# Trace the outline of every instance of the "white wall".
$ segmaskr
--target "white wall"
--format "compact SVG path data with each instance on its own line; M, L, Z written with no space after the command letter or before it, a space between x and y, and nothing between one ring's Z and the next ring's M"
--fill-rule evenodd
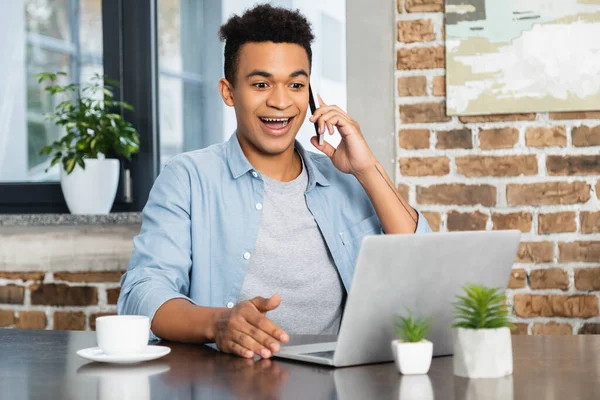
M23 1L4 1L1 6L0 19L0 48L2 52L0 66L0 181L18 181L27 179L27 134L26 115L25 46L25 22Z

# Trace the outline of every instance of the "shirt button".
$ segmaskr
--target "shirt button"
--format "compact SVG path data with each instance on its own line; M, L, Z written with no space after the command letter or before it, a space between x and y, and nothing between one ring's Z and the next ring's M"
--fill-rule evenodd
M228 304L227 302L227 308L231 309L232 308L234 307L234 303L233 302L229 302Z
M255 178L259 177L258 176L257 172L253 171L252 172L252 176Z
M263 207L261 203L257 203L256 206L255 206L257 210L262 210L262 206Z
M251 255L249 252L245 252L243 256L243 258L247 260L250 259Z

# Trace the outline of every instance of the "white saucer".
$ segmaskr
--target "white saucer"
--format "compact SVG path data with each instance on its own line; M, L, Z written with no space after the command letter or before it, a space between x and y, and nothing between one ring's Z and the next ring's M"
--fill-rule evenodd
M142 352L129 355L107 355L98 347L83 349L76 352L81 357L92 361L112 363L125 364L135 363L157 359L169 354L171 350L169 347L152 345L148 345Z

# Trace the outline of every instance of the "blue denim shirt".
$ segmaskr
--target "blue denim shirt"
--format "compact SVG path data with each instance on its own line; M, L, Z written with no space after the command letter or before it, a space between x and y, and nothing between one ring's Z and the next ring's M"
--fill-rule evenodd
M254 248L261 220L264 186L261 173L253 168L245 156L234 132L229 141L203 149L178 155L169 161L155 182L143 211L141 233L133 239L135 249L126 272L121 279L121 291L118 303L118 314L147 315L151 320L162 303L175 298L184 298L197 305L212 307L233 307L239 295ZM367 194L354 176L340 172L327 156L305 151L297 141L296 148L304 160L308 176L308 183L305 195L307 205L321 231L347 292L350 288L361 239L367 235L383 234L382 226ZM416 233L432 232L426 220L419 211Z

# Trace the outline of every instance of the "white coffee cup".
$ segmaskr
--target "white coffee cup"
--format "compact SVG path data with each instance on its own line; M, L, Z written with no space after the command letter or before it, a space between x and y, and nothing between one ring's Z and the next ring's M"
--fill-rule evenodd
M149 319L147 316L125 315L117 315L115 316L104 316L96 318L96 335L98 347L106 354L111 355L128 355L140 353L147 347L149 339L150 327Z

